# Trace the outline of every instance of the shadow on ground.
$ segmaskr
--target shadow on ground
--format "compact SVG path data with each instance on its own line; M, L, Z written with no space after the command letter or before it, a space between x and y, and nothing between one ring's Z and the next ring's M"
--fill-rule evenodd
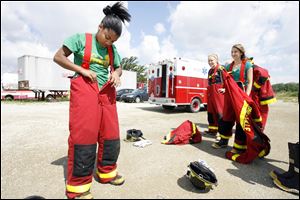
M231 147L224 148L220 149L215 149L210 146L215 142L203 139L201 143L193 144L191 145L202 151L204 151L209 154L223 158L227 160L233 164L237 169L226 169L226 171L234 176L238 177L242 180L248 183L253 184L259 184L272 188L272 187L276 187L273 183L273 181L269 174L272 170L276 170L280 172L285 172L283 171L288 169L281 169L272 164L275 163L283 163L288 164L287 162L268 158L269 157L263 158L256 158L252 163L248 164L243 164L232 161L225 158L225 152L231 149ZM214 168L214 166L210 167Z
M67 178L67 156L65 156L63 157L58 159L50 163L53 165L62 166L63 168L64 178L66 182Z
M183 189L189 192L197 193L199 194L204 193L208 193L210 190L210 188L207 188L204 190L197 189L197 188L193 186L189 179L184 175L185 176L183 176L177 180L177 184Z

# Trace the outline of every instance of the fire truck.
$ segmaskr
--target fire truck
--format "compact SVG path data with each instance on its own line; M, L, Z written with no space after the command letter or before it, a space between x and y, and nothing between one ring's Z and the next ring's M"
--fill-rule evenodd
M155 64L150 64L148 70L148 83L149 103L158 105L162 105L163 108L171 110L177 107L185 106L190 112L199 112L201 108L205 108L207 104L207 91L208 81L207 77L209 68L207 62L201 62L199 61L177 57L172 60L163 60Z

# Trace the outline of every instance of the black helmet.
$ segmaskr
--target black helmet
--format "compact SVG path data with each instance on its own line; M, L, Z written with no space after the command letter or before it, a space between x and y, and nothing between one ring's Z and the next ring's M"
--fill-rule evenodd
M207 165L206 166L203 162L195 161L189 164L187 173L186 175L194 186L199 189L204 190L207 188L211 188L213 184L214 185L217 186L217 180L215 174L209 169Z
M144 140L143 135L143 134L141 130L131 129L126 131L128 132L127 133L125 141L133 142L140 141L142 137Z

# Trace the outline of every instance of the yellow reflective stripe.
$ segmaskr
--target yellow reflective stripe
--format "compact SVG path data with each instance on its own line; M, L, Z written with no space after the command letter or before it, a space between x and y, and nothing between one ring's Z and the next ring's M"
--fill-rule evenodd
M241 154L236 154L232 156L232 160L235 161L236 161L236 160L240 155Z
M79 193L83 193L89 191L92 183L90 183L88 184L76 186L68 185L67 184L66 189L68 192Z
M218 130L218 126L208 126L209 129Z
M276 98L272 98L272 99L261 101L260 100L260 105L265 105L273 103L277 101Z
M221 135L220 133L220 137L223 139L230 139L232 137L230 136Z
M264 156L266 154L265 150L263 150L259 153L258 157L260 157L260 158Z
M196 132L196 125L193 123L192 122L193 132L192 134L193 136Z
M247 146L245 145L240 145L236 143L234 143L234 147L240 149L247 149Z
M106 178L113 178L117 176L117 170L116 169L111 172L107 173L100 173L97 169L97 175L101 178L105 179Z
M261 122L262 121L262 117L261 117L257 119L253 119L255 123L256 122Z
M212 185L206 182L204 182L204 183L206 187L210 186Z
M245 125L245 119L247 111L248 105L248 103L244 100L243 106L240 113L240 124L242 127L244 131Z
M190 172L191 177L198 177L198 179L200 179L203 183L204 181L205 186L211 186L210 182L209 184L205 179L202 178L204 177L201 177L192 170L190 171L191 173Z
M262 87L257 83L254 81L253 84L255 87L259 89L260 88Z
M165 144L170 140L171 134L171 132L169 132L166 136L165 135L166 139L160 142L163 144Z

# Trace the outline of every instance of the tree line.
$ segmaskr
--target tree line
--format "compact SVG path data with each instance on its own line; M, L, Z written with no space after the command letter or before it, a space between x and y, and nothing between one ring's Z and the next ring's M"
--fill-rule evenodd
M289 83L281 83L273 84L272 87L274 91L278 93L279 92L290 92L295 93L297 92L298 94L299 90L299 83L296 83L293 82Z
M129 71L133 71L137 72L137 82L144 83L148 82L147 81L146 67L143 65L139 65L138 62L138 58L134 56L132 56L128 58L127 57L123 58L121 62L122 69Z

